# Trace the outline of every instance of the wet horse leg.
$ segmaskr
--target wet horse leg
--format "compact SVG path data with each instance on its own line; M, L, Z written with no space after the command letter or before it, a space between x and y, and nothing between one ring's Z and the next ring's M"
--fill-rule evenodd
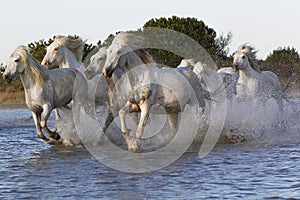
M114 119L114 118L111 108L109 108L108 111L105 122L103 129L104 134L105 133L110 125Z
M49 117L52 110L51 111L51 106L47 104L46 103L43 107L43 111L41 115L41 123L40 121L41 126L46 132L49 136L50 137L55 140L59 140L60 139L60 135L55 131L51 131L47 126L47 121Z
M140 150L140 144L138 139L133 136L131 136L128 132L127 125L126 127L125 117L126 113L128 113L132 104L129 102L127 102L125 106L119 111L119 115L121 124L121 129L123 137L127 144L128 148L129 151L136 152Z
M125 118L126 113L130 112L129 111L129 107L130 109L131 103L129 102L127 102L125 106L119 111L119 115L120 119L121 127L122 134L128 135L128 130L126 125Z
M173 134L173 136L174 138L178 130L178 121L179 113L174 113L172 112L167 114L169 123L169 125Z
M149 103L148 101L144 101L143 104L139 105L141 112L140 120L136 131L136 137L139 138L143 135L144 128L146 124L149 117Z
M57 108L54 109L56 120L61 120L61 117Z
M40 138L47 142L50 140L47 138L47 136L46 138L42 132L41 126L40 123L40 115L39 115L32 111L32 114L36 128L37 133L39 138Z

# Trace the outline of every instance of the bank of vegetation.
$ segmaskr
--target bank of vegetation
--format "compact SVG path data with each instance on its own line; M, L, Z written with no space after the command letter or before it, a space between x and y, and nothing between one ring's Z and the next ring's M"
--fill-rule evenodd
M169 18L158 18L152 19L145 23L143 27L134 31L130 31L138 33L142 32L144 28L153 27L166 28L180 32L188 36L198 42L211 56L219 68L226 66L230 66L232 62L232 55L230 55L228 46L233 36L233 33L222 34L218 36L215 30L209 27L202 21L195 18L182 18L174 16ZM259 62L263 70L269 70L274 72L278 75L281 82L284 86L288 85L292 91L298 91L299 87L300 59L299 54L294 47L278 47L269 54L265 60L260 60ZM0 83L0 103L24 103L24 93L22 85L19 79L15 79L11 84L7 84L1 78ZM159 49L147 49L149 52L158 63L170 66L177 66L183 58L171 52ZM54 38L46 39L41 39L28 44L34 57L40 61L41 61L46 52L46 47L52 42ZM116 33L108 36L103 42L99 40L97 44L85 44L83 58L83 62L87 61L89 56L97 46L98 47L109 45L113 39ZM70 35L69 38L77 38L77 35ZM1 67L1 71L3 71L4 67Z

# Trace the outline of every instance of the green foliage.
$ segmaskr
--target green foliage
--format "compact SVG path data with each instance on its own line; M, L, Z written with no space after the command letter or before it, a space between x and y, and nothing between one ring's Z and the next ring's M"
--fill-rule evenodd
M298 78L300 74L300 57L298 53L295 48L291 47L285 47L283 48L279 47L278 49L274 50L273 51L266 59L263 63L262 66L263 66L263 70L267 70L272 71L277 74L282 81L287 83L290 84L291 82L295 85L299 85L300 80L298 80Z
M216 38L216 33L213 29L208 27L203 21L199 21L198 19L189 17L185 18L181 18L174 16L170 18L166 18L152 19L144 24L143 28L150 27L156 27L170 29L184 34L195 40L197 42L214 58L218 57L217 56L218 47L215 40ZM171 66L177 66L180 62L182 58L179 56L167 51L155 49L150 49L149 52L154 58L157 62Z
M43 58L46 53L46 50L47 46L48 46L53 42L54 38L53 36L53 39L51 38L46 41L44 39L40 39L39 41L32 42L28 44L29 50L30 48L30 53L39 61L41 62Z
M232 58L228 57L229 52L229 48L228 46L232 40L233 34L230 32L225 35L225 37L222 33L215 41L217 46L217 50L216 55L217 59L215 60L220 68L224 66L225 65L230 65L232 62Z
M113 38L114 40L115 35L111 34L104 40L104 41L101 45L100 47L109 46L112 42ZM117 34L120 32L115 33Z
M291 65L295 63L300 63L300 58L298 53L295 48L287 47L282 48L280 47L272 52L266 59L265 62L267 63L274 64L287 65Z

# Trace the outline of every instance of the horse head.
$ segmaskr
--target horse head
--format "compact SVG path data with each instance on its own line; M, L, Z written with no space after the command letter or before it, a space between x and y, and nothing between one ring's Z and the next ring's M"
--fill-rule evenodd
M148 63L148 61L150 61L148 57L150 55L146 55L144 51L140 49L140 44L142 44L142 38L129 33L122 32L118 34L117 34L115 38L113 39L112 44L108 47L106 51L107 55L107 58L104 66L102 71L104 76L107 77L111 77L117 66L125 66L127 57L123 55L132 55L133 53L137 56L139 56L143 63Z
M254 48L247 44L244 44L238 48L238 51L234 54L234 58L232 68L234 72L238 71L239 70L245 70L251 68L258 72L260 72L260 68L256 60L256 55L257 51L254 51Z
M90 62L84 73L89 80L93 78L98 74L100 74L104 66L106 59L106 51L107 47L103 47L99 49L99 51L90 58Z
M122 55L125 54L126 50L128 47L123 46L117 43L115 43L113 42L107 49L106 51L107 55L106 61L102 70L103 75L106 77L111 77L118 65L122 66L124 64L125 66L125 59L122 59Z
M17 52L22 51L28 51L26 47L24 46L20 46L11 54L7 61L7 65L3 74L2 77L5 80L9 83L13 80L12 79L17 77L19 73L23 73L25 68L23 62L22 55L21 55Z
M84 40L83 42L81 38L73 39L69 38L65 36L56 36L53 42L47 47L47 51L46 54L43 59L41 64L47 66L45 67L49 67L55 65L59 65L63 63L68 57L69 56L77 62L81 62L81 61L83 54Z
M59 44L57 40L55 40L47 47L46 52L46 53L41 63L41 64L46 66L46 68L48 68L54 65L57 65L64 60L63 54L63 50L61 45Z

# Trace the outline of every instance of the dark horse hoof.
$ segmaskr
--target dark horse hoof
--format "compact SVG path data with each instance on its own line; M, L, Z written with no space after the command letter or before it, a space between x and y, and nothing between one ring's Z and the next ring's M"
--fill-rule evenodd
M52 138L52 139L57 140L61 139L61 136L57 133L55 133Z

